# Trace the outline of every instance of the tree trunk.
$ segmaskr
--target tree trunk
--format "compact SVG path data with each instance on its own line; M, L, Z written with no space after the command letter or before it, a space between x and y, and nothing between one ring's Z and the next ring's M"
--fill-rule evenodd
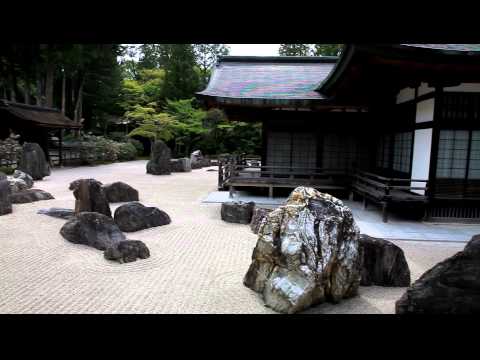
M28 80L24 80L24 103L26 104L30 104L30 84Z
M66 109L66 78L65 69L63 69L62 86L62 94L61 111L62 113L65 117Z
M41 79L40 74L37 74L36 94L35 98L36 100L36 105L41 106L43 105L42 96L42 83Z
M74 116L74 120L76 123L80 123L81 118L82 114L82 110L83 92L84 80L85 76L83 75L81 78L80 84L76 101L75 105Z
M51 62L50 61L47 65L46 76L46 88L45 92L46 96L46 105L49 107L54 107L54 84L55 66L56 65Z

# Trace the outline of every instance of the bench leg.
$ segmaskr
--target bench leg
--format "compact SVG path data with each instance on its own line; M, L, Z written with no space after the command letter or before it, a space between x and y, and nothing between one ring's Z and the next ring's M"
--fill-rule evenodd
M269 188L269 198L273 198L273 188L271 185Z
M387 223L388 221L388 203L386 202L382 202L382 219L384 223Z
M229 186L229 197L232 198L234 197L234 191L235 191L233 186Z

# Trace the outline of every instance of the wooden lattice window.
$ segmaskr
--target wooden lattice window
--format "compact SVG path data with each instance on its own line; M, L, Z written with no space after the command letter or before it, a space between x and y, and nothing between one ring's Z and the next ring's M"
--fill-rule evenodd
M404 173L410 173L412 148L413 136L413 132L403 132L394 134L393 141L393 159L392 166L393 170Z

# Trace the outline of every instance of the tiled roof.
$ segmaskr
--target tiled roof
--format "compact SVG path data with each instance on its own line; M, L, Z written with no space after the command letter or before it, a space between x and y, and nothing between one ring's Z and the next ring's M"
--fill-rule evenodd
M404 46L409 46L413 47L426 48L436 50L448 51L467 52L480 52L480 44L401 44Z
M62 114L58 109L48 108L37 106L24 104L11 102L4 100L0 100L0 110L4 110L16 117L20 119L31 123L41 127L50 128L79 128L82 126L75 123L70 119Z
M245 99L292 100L307 100L324 99L322 95L315 91L316 85L328 75L334 66L337 59L336 57L268 57L262 58L258 57L222 57L219 62L206 89L198 94L217 97Z

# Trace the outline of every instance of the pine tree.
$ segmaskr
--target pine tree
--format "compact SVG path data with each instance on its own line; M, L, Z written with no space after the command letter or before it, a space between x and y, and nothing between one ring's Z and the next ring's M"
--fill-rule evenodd
M339 56L343 48L343 44L314 44L314 47L313 52L314 56Z

